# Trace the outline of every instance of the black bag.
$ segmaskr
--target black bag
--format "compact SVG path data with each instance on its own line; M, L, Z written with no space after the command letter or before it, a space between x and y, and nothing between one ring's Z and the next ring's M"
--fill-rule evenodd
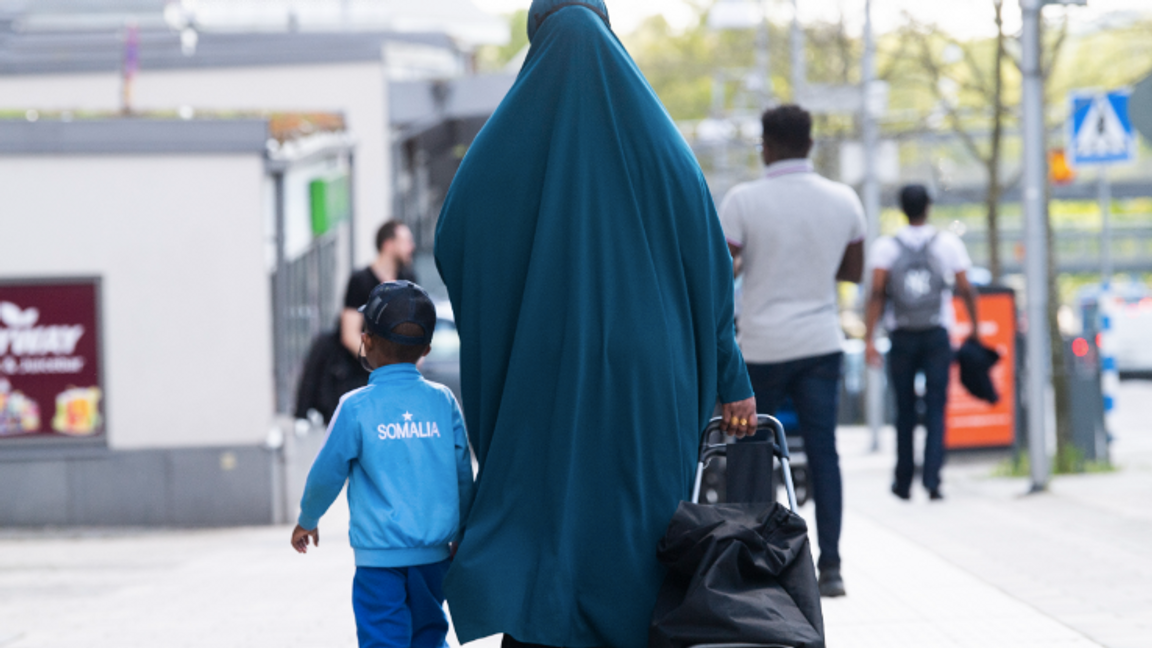
M961 346L955 355L959 368L960 379L962 384L970 394L976 398L995 404L999 401L999 394L991 379L990 372L992 368L1000 359L1000 354L972 339L968 339Z
M658 549L658 560L669 570L657 598L649 634L649 648L684 648L704 644L750 644L804 648L823 648L825 644L821 606L805 520L778 503L700 505L682 501Z
M296 418L307 418L308 411L314 409L322 415L325 424L329 423L343 394L367 385L369 374L360 366L358 360L343 346L338 328L334 331L322 333L315 338L307 356L298 387L294 414Z

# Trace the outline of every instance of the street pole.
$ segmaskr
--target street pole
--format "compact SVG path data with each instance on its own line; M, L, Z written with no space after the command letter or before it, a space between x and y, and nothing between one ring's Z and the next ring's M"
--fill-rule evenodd
M768 11L766 0L760 3L762 14L757 34L756 64L758 81L757 88L757 99L759 104L756 108L758 118L760 113L768 108L772 94L772 86L770 60Z
M798 14L798 0L792 0L793 15L791 20L790 44L792 99L793 103L799 103L799 99L802 94L802 89L806 84L806 68L804 36Z
M716 195L723 195L728 189L728 137L718 137L713 144L713 158L714 174L719 190ZM725 118L725 78L722 70L714 70L712 82L712 118L718 123Z
M283 413L291 411L289 391L289 369L287 365L288 315L288 290L286 249L286 204L285 171L281 166L273 170L273 188L275 231L275 272L273 276L273 335L272 346L276 393L276 413Z
M1113 274L1111 215L1111 189L1107 173L1108 165L1101 164L1098 171L1098 196L1102 219L1101 252L1101 288L1097 301L1100 320L1099 352L1101 361L1101 387L1104 412L1105 433L1110 433L1114 428L1115 399L1119 384L1119 377L1115 361L1114 327L1115 303L1111 293L1111 285ZM1106 457L1107 445L1105 442L1096 454L1098 459Z
M1111 189L1107 173L1107 165L1100 165L1098 173L1097 182L1099 206L1102 218L1101 257L1101 283L1104 294L1110 290L1113 272L1112 252L1111 250L1112 236L1110 218L1111 196Z
M1047 395L1049 384L1049 336L1047 314L1047 270L1046 227L1044 204L1046 163L1044 147L1044 118L1042 104L1043 83L1040 67L1040 23L1043 0L1020 0L1023 22L1021 39L1023 84L1022 110L1023 134L1023 206L1025 225L1025 267L1027 298L1026 378L1030 466L1033 492L1046 490L1049 477L1049 461L1046 449L1047 431Z
M879 232L880 190L876 159L878 133L876 117L871 108L870 93L875 80L875 46L872 26L871 0L865 0L864 17L864 50L862 63L861 106L861 122L864 158L863 203L866 219L866 249L871 250ZM874 453L879 450L884 408L884 377L882 369L867 364L865 394L866 418L871 434L871 449ZM866 306L871 290L871 276L866 271L862 284L862 303Z

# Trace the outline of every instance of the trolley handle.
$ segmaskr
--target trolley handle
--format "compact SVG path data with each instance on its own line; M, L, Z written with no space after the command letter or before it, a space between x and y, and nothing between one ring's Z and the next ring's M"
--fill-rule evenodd
M769 429L774 430L774 453L777 458L790 459L785 431L784 427L780 421L774 417L766 414L758 414L756 430ZM721 432L721 424L723 420L721 417L715 417L709 421L702 434L700 452L702 458L707 450L713 446L708 443L714 433Z
M773 453L780 460L790 510L795 512L798 508L790 466L790 457L784 427L777 418L765 414L758 414L756 430L772 428L775 433ZM726 454L727 444L722 442L718 444L710 444L709 440L714 433L719 432L722 418L716 417L710 421L703 431L700 446L700 451L691 502L698 503L704 469L713 457Z

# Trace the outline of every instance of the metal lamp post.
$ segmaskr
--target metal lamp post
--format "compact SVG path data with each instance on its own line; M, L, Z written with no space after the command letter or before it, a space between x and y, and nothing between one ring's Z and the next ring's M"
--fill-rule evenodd
M878 141L877 115L873 112L871 94L875 80L875 45L872 23L871 0L865 0L864 11L864 50L862 62L861 104L860 117L861 121L864 175L862 185L862 199L866 220L866 249L871 250L879 232L880 190L876 156ZM866 365L865 384L865 416L871 435L871 451L876 452L880 450L880 430L883 424L884 410L885 380L882 369ZM865 311L872 287L871 276L866 272L861 285Z
M1022 34L1021 38L1023 87L1022 106L1023 138L1023 206L1025 226L1025 273L1027 294L1026 383L1026 399L1028 414L1028 435L1032 492L1046 490L1050 474L1047 448L1047 391L1051 382L1050 353L1050 334L1047 315L1048 280L1047 275L1047 221L1044 207L1047 171L1047 160L1044 148L1043 80L1041 66L1040 20L1043 7L1050 4L1085 5L1087 0L1021 0L1022 20Z
M1021 39L1023 87L1022 107L1023 119L1023 202L1026 243L1025 269L1027 293L1027 336L1026 340L1028 433L1032 492L1045 490L1049 477L1047 449L1047 389L1050 382L1049 352L1049 334L1047 316L1047 271L1046 222L1044 206L1046 163L1044 147L1044 118L1042 104L1043 82L1040 66L1040 20L1044 0L1021 0L1023 26Z

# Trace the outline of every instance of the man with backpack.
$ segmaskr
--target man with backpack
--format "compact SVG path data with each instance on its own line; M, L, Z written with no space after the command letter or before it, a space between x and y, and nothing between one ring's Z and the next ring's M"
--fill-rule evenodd
M953 353L948 331L953 324L952 287L963 300L973 323L977 321L976 292L966 277L971 262L963 242L950 232L939 231L927 223L931 199L924 185L913 184L902 187L899 196L902 209L908 217L909 225L890 237L882 237L875 242L871 255L873 270L872 287L866 314L866 357L869 364L882 367L883 360L874 345L873 336L882 315L891 344L887 359L890 384L897 399L897 462L892 491L900 499L909 500L914 471L913 435L918 419L915 382L917 373L924 373L924 421L926 437L922 475L923 483L932 500L942 500L940 472L944 461L944 414ZM973 326L969 338L978 340L978 326Z

